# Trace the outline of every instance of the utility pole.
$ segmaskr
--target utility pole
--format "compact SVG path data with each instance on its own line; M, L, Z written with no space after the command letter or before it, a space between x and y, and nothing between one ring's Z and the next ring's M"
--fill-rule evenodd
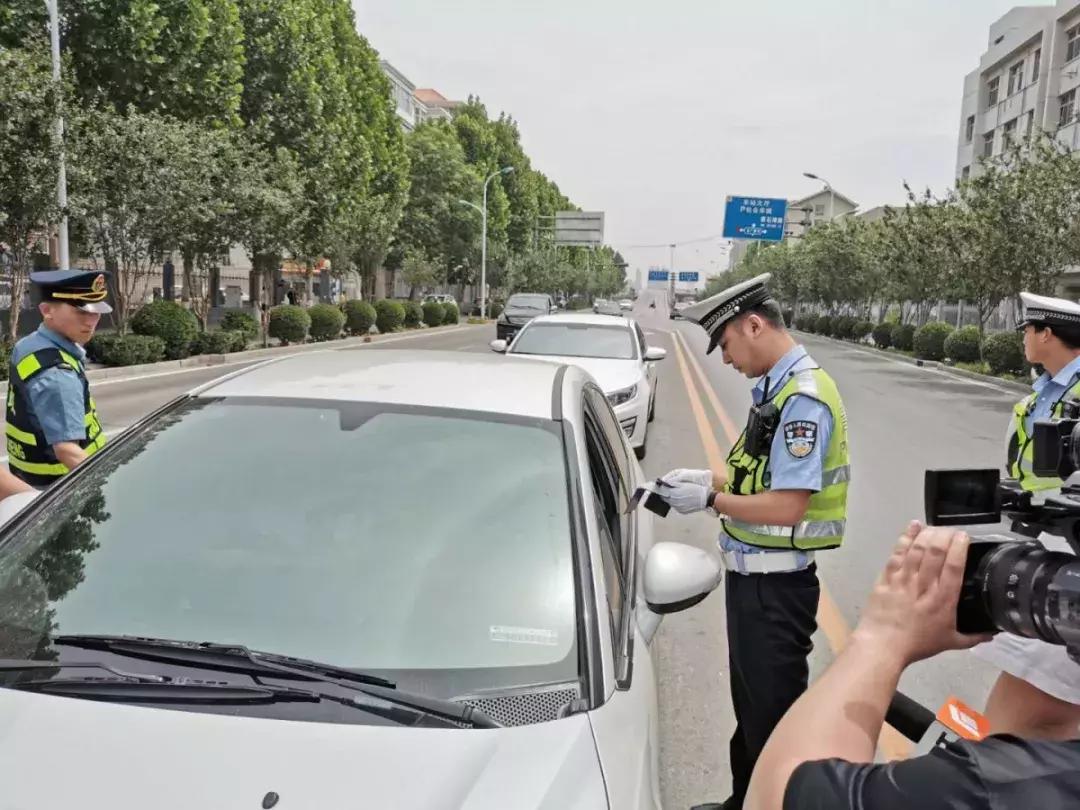
M60 100L58 95L58 107L55 124L55 134L59 150L58 161L57 200L61 213L57 231L59 270L70 270L69 237L68 228L66 174L64 142L64 121L62 113L59 108ZM45 0L49 17L52 59L52 77L59 94L61 71L58 0Z

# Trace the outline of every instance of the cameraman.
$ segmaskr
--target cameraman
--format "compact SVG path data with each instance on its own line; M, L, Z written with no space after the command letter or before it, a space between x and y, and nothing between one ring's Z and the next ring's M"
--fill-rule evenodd
M1071 739L1080 726L1080 667L1068 657L1065 648L1003 632L992 641L973 650L977 657L1002 671L987 700L985 713L992 731L1046 739ZM1009 473L1026 491L1048 493L1061 488L1062 480L1034 475L1033 428L1035 421L1060 418L1067 399L1080 399L1080 305L1067 300L1025 293L1020 293L1025 312L1020 324L1026 360L1045 371L1033 384L1033 392L1015 405L1011 423L1007 454ZM1063 538L1043 534L1039 539L1049 550L1071 552Z
M884 764L873 764L877 741L901 672L910 664L944 651L969 648L982 638L957 634L955 618L969 542L965 533L945 528L925 529L916 521L900 539L874 589L849 643L819 680L788 711L766 744L754 770L747 802L749 810L816 810L851 808L855 810L965 810L977 808L1039 810L1080 806L1080 738L1067 742L1027 741L1008 736L988 738L980 743L952 742L921 757Z

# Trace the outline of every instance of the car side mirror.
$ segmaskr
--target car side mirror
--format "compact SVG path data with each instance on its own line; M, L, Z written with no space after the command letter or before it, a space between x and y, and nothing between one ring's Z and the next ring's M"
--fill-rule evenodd
M654 545L645 561L644 589L646 602L652 612L662 615L680 612L696 605L705 599L721 582L723 569L717 557L713 554L693 546L670 542L662 542Z
M657 361L665 359L667 355L666 350L660 347L648 346L644 356L646 361Z
M16 493L0 500L0 526L5 525L39 496L41 492L37 490L31 490L31 491Z
M502 339L499 339L491 341L490 346L491 350L497 353L506 353L508 346L508 342Z

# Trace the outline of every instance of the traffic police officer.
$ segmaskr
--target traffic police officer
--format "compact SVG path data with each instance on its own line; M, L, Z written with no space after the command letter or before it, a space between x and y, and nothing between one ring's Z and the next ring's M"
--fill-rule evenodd
M12 352L6 410L8 463L12 474L34 487L48 486L84 461L105 443L84 368L86 354L83 347L92 337L102 314L113 311L107 301L107 275L101 272L55 270L32 273L30 278L40 299L39 308L44 320L37 330L16 343Z
M994 732L1053 739L1073 739L1080 729L1080 667L1069 658L1064 647L1001 632L991 641L974 649L977 657L1002 670L987 701L986 715ZM1070 400L1080 401L1080 304L1067 300L1026 293L1020 293L1025 312L1019 328L1022 332L1026 360L1043 368L1044 372L1033 384L1033 392L1014 405L1007 454L1009 476L1018 480L1025 490L1045 495L1063 484L1059 478L1034 475L1033 425L1037 421L1062 417ZM1062 538L1043 533L1039 539L1050 550L1072 553L1068 543Z
M683 311L684 317L701 325L710 335L708 353L721 346L724 362L751 378L758 378L748 424L730 452L725 472L676 470L663 477L672 486L658 491L681 514L710 509L721 515L724 527L718 542L727 572L726 605L732 698L737 726L729 745L734 794L725 802L700 807L742 808L753 767L772 730L808 685L808 655L811 651L819 597L814 552L840 546L845 530L847 489L850 476L846 414L836 384L786 331L779 306L766 288L768 273L730 288Z

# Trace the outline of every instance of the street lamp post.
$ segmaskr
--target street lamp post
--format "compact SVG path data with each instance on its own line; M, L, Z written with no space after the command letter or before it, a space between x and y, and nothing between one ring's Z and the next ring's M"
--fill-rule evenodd
M482 260L480 290L480 316L483 320L486 316L486 273L487 251L487 202L488 186L493 179L501 175L506 175L514 171L514 167L510 166L494 172L485 179L483 190L483 205L481 210L482 218ZM462 202L476 209L475 204L462 200Z
M63 142L64 134L64 122L62 114L58 110L55 123L55 133L59 147L58 164L57 199L61 212L57 235L59 270L70 270L70 263L68 229L65 155ZM59 88L61 72L58 0L46 0L50 31L52 59L52 75L55 86Z
M823 183L828 190L830 195L829 200L829 214L828 218L831 223L834 219L835 201L835 193L831 184L823 178L815 174L808 172L803 172L804 176L810 179L818 180Z

